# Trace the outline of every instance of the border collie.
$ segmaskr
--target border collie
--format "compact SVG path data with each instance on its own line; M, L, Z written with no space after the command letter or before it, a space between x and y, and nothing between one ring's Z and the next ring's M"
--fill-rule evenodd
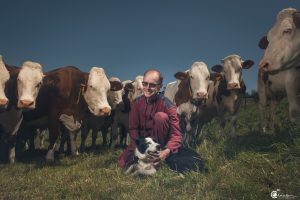
M149 162L149 153L153 152L157 152L160 150L160 146L158 143L154 142L152 138L148 137L145 138L141 137L134 142L136 142L136 146L134 154L138 159L137 163L132 164L125 172L125 174L130 174L134 176L139 175L154 175L157 171L155 167L152 163Z

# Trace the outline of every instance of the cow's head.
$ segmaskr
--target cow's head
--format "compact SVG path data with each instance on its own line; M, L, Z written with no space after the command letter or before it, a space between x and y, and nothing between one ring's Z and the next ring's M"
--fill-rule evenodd
M18 107L21 108L34 109L36 104L36 100L39 90L41 86L42 82L44 76L42 70L42 66L38 63L30 61L25 61L27 62L24 62L18 75L17 81L18 95Z
M267 37L262 38L259 43L259 47L265 50L264 54L260 61L259 65L261 69L265 71L272 72L288 69L292 67L296 67L300 65L300 13L296 11L297 10L292 8L288 8L279 12L277 16L277 20L273 27L270 30Z
M133 86L132 96L132 100L142 95L143 93L143 88L142 84L143 80L143 76L140 75L136 76L136 77L132 84Z
M93 67L90 71L88 79L86 92L84 94L85 101L87 102L89 109L94 115L99 116L110 115L111 109L111 107L108 102L107 98L107 94L109 90L116 91L122 89L122 84L118 81L109 81L106 76L105 72L103 68Z
M8 99L5 94L5 86L7 81L9 80L10 76L8 70L6 68L4 63L2 59L2 57L0 54L0 108L4 108L7 107L9 99L8 101Z
M208 93L207 91L209 83L210 78L210 74L206 64L203 62L195 62L188 71L184 72L178 72L175 74L175 78L182 81L188 81L189 83L189 87L191 88L185 88L189 90L193 99L201 100L209 98L208 97Z
M221 65L216 65L212 67L212 71L224 74L226 82L227 82L227 88L228 90L241 89L242 73L242 69L248 69L253 66L254 62L251 60L247 60L243 61L241 57L237 55L230 55L221 60Z
M112 109L115 109L122 104L122 94L123 90L119 89L121 90L114 91L110 90L108 92L108 97L107 95L108 101ZM112 77L108 80L111 82L120 82L120 79L116 77Z

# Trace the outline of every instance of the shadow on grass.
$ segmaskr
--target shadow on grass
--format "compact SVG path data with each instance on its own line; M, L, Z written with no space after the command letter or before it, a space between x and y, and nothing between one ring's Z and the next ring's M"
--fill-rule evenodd
M241 152L247 151L258 152L273 153L277 153L282 151L289 150L289 147L293 146L296 138L300 138L300 134L292 134L288 131L282 131L277 134L261 134L257 132L248 132L247 134L231 138L224 141L224 150L225 156L229 159L233 159ZM299 154L300 157L300 152L295 154Z

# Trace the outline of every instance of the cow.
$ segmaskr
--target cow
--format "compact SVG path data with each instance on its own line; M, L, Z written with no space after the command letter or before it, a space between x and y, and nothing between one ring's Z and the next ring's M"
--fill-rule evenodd
M112 123L112 119L114 114L114 112L122 103L122 90L117 90L119 91L109 91L107 95L108 102L112 109L112 115L108 116L96 116L88 112L86 117L83 121L83 123L81 129L81 137L80 152L84 152L86 147L85 144L89 131L92 130L92 149L96 150L96 141L98 132L101 131L103 140L103 145L107 145L107 134L108 130ZM116 81L120 82L120 79L116 77L112 77L108 80L112 81Z
M82 129L82 133L80 149L81 151L85 151L85 143L89 130L92 130L92 148L95 149L96 145L97 134L101 129L103 141L104 146L108 143L106 138L107 134L109 128L111 128L110 137L110 141L109 146L114 149L118 135L121 135L120 141L120 145L125 145L123 142L126 137L128 131L130 104L133 100L135 98L142 95L142 84L143 76L137 75L134 81L128 80L122 82L123 86L123 90L112 92L110 92L108 96L108 100L113 108L115 108L112 115L108 117L99 117L88 115L87 118L83 124ZM112 77L110 80L117 79Z
M36 99L36 104L35 109L23 113L24 117L24 126L29 125L34 130L47 127L49 131L49 137L50 141L46 158L46 162L53 162L56 142L61 130L65 134L69 135L71 143L71 151L72 155L76 155L75 133L79 130L88 109L93 114L97 116L108 116L111 112L111 108L107 101L107 92L110 90L120 90L123 85L119 82L109 82L106 76L103 68L97 67L92 67L89 73L82 72L77 68L73 66L66 66L45 73L45 76L38 95ZM30 109L30 105L23 106Z
M237 115L241 101L241 97L245 94L246 90L246 86L242 78L242 69L248 69L253 66L254 62L251 60L247 60L243 61L241 57L237 55L233 54L228 56L221 60L221 65L216 65L212 67L212 71L222 75L217 77L214 81L210 82L208 89L208 98L205 103L200 106L198 112L198 131L196 137L198 137L203 125L207 122L216 117L217 117L221 127L220 133L223 138L224 136L224 129L226 122L224 116L227 111L231 117L231 128L230 135L233 136L235 135L235 128L237 119Z
M292 122L300 123L300 99L299 97L300 81L300 12L293 8L287 8L280 11L277 16L277 20L266 36L261 39L259 43L259 47L265 50L259 64L258 83L259 104L260 116L260 131L265 133L266 127L264 117L265 106L268 99L271 99L270 114L270 125L273 133L274 131L274 124L273 120L275 107L277 102L284 97L287 97L289 105L289 117Z
M1 141L5 141L2 145L8 145L8 158L10 163L15 163L15 149L17 134L19 128L22 121L22 110L19 108L17 108L18 103L20 100L20 94L25 91L27 91L28 87L33 86L38 93L38 88L34 83L37 78L42 78L42 68L40 64L35 62L29 61L24 62L21 68L18 68L14 66L10 66L3 63L2 58L0 63L1 67L1 71L3 72L3 65L9 71L10 77L6 85L5 90L9 100L5 109L0 111L0 123L2 135ZM33 106L31 104L35 102L31 102L29 106Z
M5 108L7 107L8 103L8 99L6 95L5 94L5 88L6 84L10 77L9 72L5 66L4 61L3 63L2 55L0 55L0 109Z
M181 118L181 129L185 132L184 143L188 144L190 140L190 136L195 134L195 130L192 125L195 121L193 116L197 111L198 107L209 97L207 91L209 83L210 77L210 73L205 63L201 61L193 63L190 69L184 72L178 72L174 75L177 81L169 83L167 85L164 92L164 96L172 101L177 107L177 112Z

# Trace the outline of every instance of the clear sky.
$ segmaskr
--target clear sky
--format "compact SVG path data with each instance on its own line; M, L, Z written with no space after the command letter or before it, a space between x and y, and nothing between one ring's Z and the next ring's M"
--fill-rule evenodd
M17 0L0 0L0 53L6 63L19 66L27 59L41 63L44 71L68 65L73 65L87 72L94 66L100 66L104 68L108 77L115 76L123 80L132 79L141 74L147 69L154 68L161 70L165 78L164 84L176 80L173 76L175 72L187 70L195 61L203 61L210 67L219 63L221 59L231 54L239 54L244 60L251 59L256 63L252 68L244 71L243 75L249 92L257 87L257 65L263 53L257 44L261 37L267 33L274 23L277 13L284 8L293 7L300 11L300 0Z

